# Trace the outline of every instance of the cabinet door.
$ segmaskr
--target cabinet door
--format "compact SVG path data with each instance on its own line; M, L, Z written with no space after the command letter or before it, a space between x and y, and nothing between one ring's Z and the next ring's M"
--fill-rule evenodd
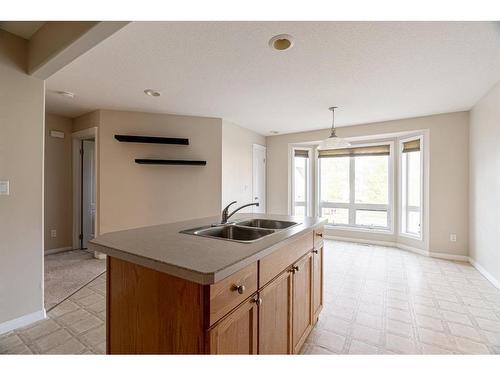
M290 354L292 350L291 346L292 331L291 333L292 323L292 272L287 270L276 279L262 289L260 293L261 303L259 307L259 354Z
M208 331L210 350L210 354L257 354L257 306L256 299L253 297L243 303L215 326Z
M313 249L313 324L317 321L323 305L323 259L324 247L322 247Z
M300 349L311 330L312 326L312 254L311 252L305 256L293 265L293 278L292 282L293 296L293 306L292 310L293 320L293 353L299 353Z

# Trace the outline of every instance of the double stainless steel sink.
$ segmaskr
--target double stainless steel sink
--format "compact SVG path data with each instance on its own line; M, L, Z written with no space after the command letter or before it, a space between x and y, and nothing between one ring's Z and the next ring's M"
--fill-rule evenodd
M243 219L232 223L224 224L216 224L209 226L194 228L181 231L180 233L190 234L199 236L238 242L247 243L251 243L284 229L300 224L296 222L265 219Z

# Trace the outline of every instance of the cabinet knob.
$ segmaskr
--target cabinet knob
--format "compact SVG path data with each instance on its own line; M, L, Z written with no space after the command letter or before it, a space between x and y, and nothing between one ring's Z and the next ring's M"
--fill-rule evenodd
M246 289L244 285L236 285L233 287L239 294L243 294L244 293Z
M316 231L316 235L319 237L323 237L323 233L317 232Z
M259 306L262 305L262 298L256 296L253 301Z
M295 273L299 271L299 267L297 266L292 266L291 271L293 273Z
M315 254L318 254L320 252L316 249L314 249L311 251Z

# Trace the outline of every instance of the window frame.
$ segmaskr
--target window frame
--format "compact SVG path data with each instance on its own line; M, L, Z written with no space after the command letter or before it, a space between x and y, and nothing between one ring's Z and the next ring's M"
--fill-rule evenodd
M422 241L424 238L425 223L426 219L424 215L425 211L425 189L426 185L425 176L425 171L426 165L424 164L425 160L424 156L426 151L425 149L424 134L411 135L413 136L403 137L398 139L398 214L398 234L399 236ZM405 206L403 200L403 178L408 179L408 174L403 177L403 143L418 139L420 142L420 206L417 210L413 205L410 210L404 210ZM420 233L418 234L406 231L406 228L403 228L403 215L406 215L406 224L408 221L408 212L420 212ZM408 192L406 191L405 197L408 199ZM405 184L407 191L408 189L407 180ZM406 159L406 163L408 166L408 159Z
M304 202L305 210L305 216L314 216L313 189L312 179L313 173L313 160L316 155L314 147L301 146L297 145L291 145L290 150L290 169L289 192L289 215L294 216L296 215L295 210L295 193L294 189L295 167L295 150L303 150L308 151L309 155L306 165L307 166L306 189L306 201Z
M383 204L371 204L355 203L355 157L349 157L349 203L325 202L321 203L321 185L320 160L316 153L317 167L316 179L317 193L317 216L321 216L321 210L323 207L328 208L345 208L349 209L349 224L337 224L327 223L325 226L329 228L336 229L354 231L362 231L389 234L394 234L394 209L395 205L394 196L394 140L380 140L382 141L357 143L352 147L365 147L383 145L389 145L390 150L388 158L388 201L387 205ZM359 225L355 224L356 214L356 210L384 211L387 206L387 227L372 226L366 225Z

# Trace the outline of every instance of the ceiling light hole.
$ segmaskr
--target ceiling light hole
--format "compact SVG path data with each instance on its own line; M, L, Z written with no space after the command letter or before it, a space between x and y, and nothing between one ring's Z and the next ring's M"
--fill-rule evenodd
M283 51L291 48L294 44L293 38L291 35L285 34L279 34L281 35L277 35L270 39L269 44L271 48L279 51Z
M147 95L153 97L158 97L162 94L159 91L151 89L145 89L144 92Z

